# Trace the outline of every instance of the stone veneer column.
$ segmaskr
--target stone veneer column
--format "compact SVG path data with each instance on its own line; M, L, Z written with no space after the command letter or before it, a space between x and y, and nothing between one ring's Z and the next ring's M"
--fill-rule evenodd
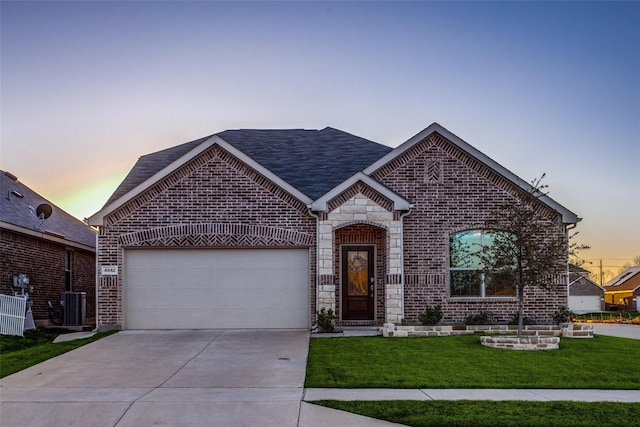
M336 310L335 289L333 282L334 266L333 251L334 243L333 234L334 230L343 226L360 222L377 225L387 230L387 261L385 283L385 301L386 313L384 321L388 323L401 323L403 305L401 284L402 271L401 222L394 219L394 213L386 210L359 192L358 194L327 214L327 219L319 221L318 234L318 298L319 308Z

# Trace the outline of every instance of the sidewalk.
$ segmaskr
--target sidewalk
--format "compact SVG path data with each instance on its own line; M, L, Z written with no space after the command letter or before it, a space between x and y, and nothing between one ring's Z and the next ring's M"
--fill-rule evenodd
M491 400L496 401L505 400L544 401L576 401L595 402L600 401L623 402L640 402L640 390L611 390L589 389L342 389L320 388L308 388L303 392L303 401L326 400L451 400Z

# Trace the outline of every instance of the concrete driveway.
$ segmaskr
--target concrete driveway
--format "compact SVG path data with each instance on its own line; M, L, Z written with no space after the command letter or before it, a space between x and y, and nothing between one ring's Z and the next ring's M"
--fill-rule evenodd
M607 335L616 337L636 339L640 339L640 325L622 324L593 324L593 329L595 334Z
M123 331L0 380L1 422L2 426L149 426L153 425L184 426L244 426L253 425L298 426L308 350L309 331L289 330L194 330L190 331Z

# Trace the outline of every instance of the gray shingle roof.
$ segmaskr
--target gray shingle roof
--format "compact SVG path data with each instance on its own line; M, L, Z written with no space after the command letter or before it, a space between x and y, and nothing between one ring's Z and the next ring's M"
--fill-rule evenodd
M149 154L141 156L121 184L116 189L108 200L105 205L107 205L122 196L171 163L208 139L209 136Z
M328 127L321 130L229 130L219 133L218 136L238 149L312 199L316 199L351 176L360 171L393 149L333 128Z
M284 130L267 130L245 129L224 131L216 135L239 150L301 192L314 199L319 197L393 149L339 130L328 127L321 130L288 129ZM210 138L206 137L140 157L128 175L106 203L107 205L125 194L180 157Z
M43 232L44 237L48 234L63 238L67 240L95 248L96 233L87 225L56 206L16 179L9 173L0 170L0 221L30 230ZM40 205L45 203L50 205L53 209L51 216L42 222L35 214L34 210Z

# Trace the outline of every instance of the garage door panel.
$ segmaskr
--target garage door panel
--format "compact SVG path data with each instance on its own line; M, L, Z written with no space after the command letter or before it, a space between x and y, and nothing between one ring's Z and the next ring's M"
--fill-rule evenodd
M171 325L167 325L166 321L159 317L155 316L156 310L138 310L131 314L127 321L137 325L145 325L145 329L197 329L192 325L204 322L212 324L211 329L222 328L257 328L255 320L260 319L260 327L265 327L265 325L275 324L284 320L290 323L296 322L301 316L307 316L307 311L301 309L295 310L291 310L284 319L280 310L267 309L263 308L256 308L245 311L246 316L237 318L235 309L203 310L199 312L193 311L186 311L183 316L172 319ZM282 327L283 328L290 328L290 326Z
M258 328L307 328L309 324L309 256L307 249L252 249L234 250L214 249L208 250L180 249L160 250L127 250L125 256L125 327L131 329Z
M590 312L596 312L601 311L601 296L569 296L568 301L569 309L577 313Z

